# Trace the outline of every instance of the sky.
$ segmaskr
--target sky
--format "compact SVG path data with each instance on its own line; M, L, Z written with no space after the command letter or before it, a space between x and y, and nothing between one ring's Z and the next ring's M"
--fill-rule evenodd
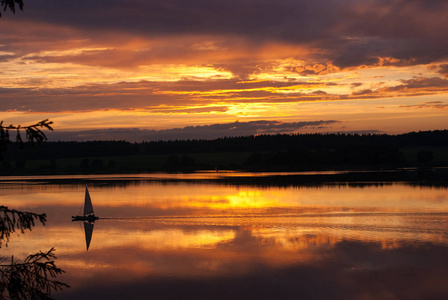
M448 0L226 0L108 0L84 1L52 0L38 1L24 0L24 11L3 12L0 21L0 118L5 124L26 125L45 119L53 120L55 131L50 138L76 140L115 139L135 141L156 139L209 138L257 134L331 132L364 132L397 134L412 131L448 129Z

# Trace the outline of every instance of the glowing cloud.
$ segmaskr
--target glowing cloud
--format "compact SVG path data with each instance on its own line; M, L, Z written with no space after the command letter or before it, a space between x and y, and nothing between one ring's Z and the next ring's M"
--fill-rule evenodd
M378 123L383 117L379 112L371 119L355 124L330 110L335 101L351 101L352 105L344 105L347 114L355 114L364 103L372 103L370 110L386 99L397 99L395 120L390 123L390 131L415 130L411 127L399 128L395 126L404 107L416 105L416 97L427 97L419 103L439 101L438 97L447 94L448 43L446 37L448 26L444 20L448 5L447 1L397 0L385 2L378 0L321 1L317 2L284 0L279 1L229 1L221 3L202 0L189 3L179 0L165 1L127 1L123 2L99 1L85 5L55 2L27 3L24 11L15 15L5 14L1 20L3 27L9 29L0 34L0 110L7 119L29 120L28 114L40 114L60 122L56 129L76 129L72 122L74 114L83 113L96 120L79 123L77 128L112 128L119 124L129 124L129 118L136 116L157 120L158 128L149 122L135 122L136 127L148 129L161 129L229 122L241 117L250 121L271 119L298 122L332 119L345 121L350 130L365 129L374 118ZM433 123L432 118L441 106L428 106L417 115L422 128L441 129L447 126L446 122ZM318 103L314 114L301 115L311 101Z

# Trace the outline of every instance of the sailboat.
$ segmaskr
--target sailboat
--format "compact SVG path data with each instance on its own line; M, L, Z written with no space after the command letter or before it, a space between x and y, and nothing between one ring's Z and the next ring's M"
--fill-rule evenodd
M99 219L99 217L95 216L88 188L86 187L85 193L84 212L82 216L72 216L72 221L83 221L94 222L94 221Z

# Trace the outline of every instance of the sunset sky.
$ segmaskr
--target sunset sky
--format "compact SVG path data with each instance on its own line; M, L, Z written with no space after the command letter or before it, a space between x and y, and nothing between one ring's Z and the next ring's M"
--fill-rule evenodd
M24 11L2 12L0 22L0 119L6 124L28 124L45 119L53 120L55 130L53 139L119 139L136 140L174 138L201 138L270 133L349 132L374 132L397 133L448 128L448 1L444 0L226 0L109 0L85 1L51 0L39 1L25 0Z

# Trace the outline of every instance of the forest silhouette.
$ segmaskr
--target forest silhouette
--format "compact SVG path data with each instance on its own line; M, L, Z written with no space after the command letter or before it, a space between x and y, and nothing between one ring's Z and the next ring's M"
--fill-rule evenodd
M405 133L397 135L377 134L283 134L220 138L212 140L188 140L156 141L133 143L124 141L58 142L46 142L30 148L12 144L4 152L5 160L9 163L2 168L3 174L56 174L171 171L218 170L283 171L362 169L375 169L412 167L423 168L448 166L448 130Z

